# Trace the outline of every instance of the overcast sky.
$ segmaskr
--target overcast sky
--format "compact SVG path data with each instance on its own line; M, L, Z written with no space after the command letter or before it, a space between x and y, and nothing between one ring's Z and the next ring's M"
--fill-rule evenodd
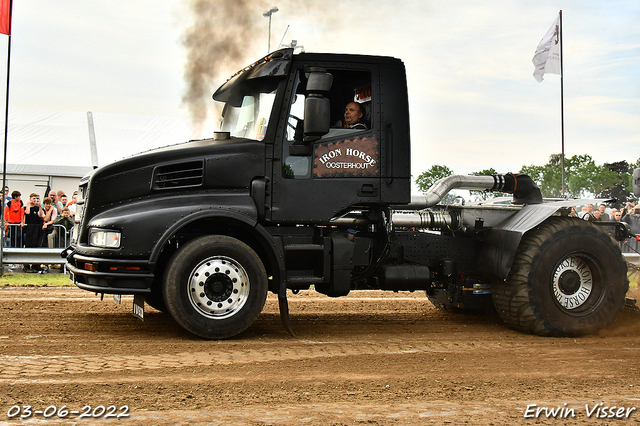
M414 177L434 164L444 164L457 173L465 174L492 167L501 172L518 171L522 165L544 165L550 155L561 151L560 98L560 76L546 74L541 84L533 78L532 58L536 47L562 8L563 12L565 143L566 155L590 154L598 164L623 160L631 162L640 158L640 1L584 1L496 1L416 0L351 2L335 0L236 1L243 13L256 18L249 28L236 27L225 2L221 0L211 25L232 42L242 45L247 57L215 63L216 72L205 100L209 103L214 89L239 68L267 52L268 19L261 16L273 4L281 9L273 15L271 46L275 49L286 31L285 44L295 39L309 52L358 53L393 56L402 59L407 67L412 135L412 173ZM185 33L194 23L193 9L188 1L158 0L117 1L111 0L14 0L11 65L10 110L70 111L188 118L190 112L181 102L187 86L184 79L187 51L182 42ZM211 116L203 127L186 132L183 141L212 133L214 120ZM6 36L0 35L0 57L6 58ZM120 157L149 147L132 144ZM6 82L4 64L0 76Z

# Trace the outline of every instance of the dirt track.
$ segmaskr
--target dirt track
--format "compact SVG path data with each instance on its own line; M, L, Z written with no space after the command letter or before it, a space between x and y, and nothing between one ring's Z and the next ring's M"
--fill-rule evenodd
M127 404L130 417L118 421L101 418L94 423L143 425L162 424L336 425L349 424L411 425L440 424L568 424L553 418L524 419L527 406L573 409L575 413L569 424L608 424L609 419L588 418L585 407L593 408L598 402L625 408L630 415L619 423L640 424L640 315L625 312L614 326L598 335L579 339L540 338L507 330L497 318L446 314L434 308L421 293L354 292L348 298L332 299L313 293L290 296L292 325L298 337L289 337L280 323L276 300L270 297L264 312L248 331L228 341L204 341L185 333L170 317L148 307L144 324L131 315L131 297L124 297L122 305L73 288L1 288L0 298L0 424L25 423L8 417L13 406L31 405L34 411L52 406L81 411L83 406L115 405L115 415ZM30 424L87 424L74 413L63 420L38 414L31 417ZM639 298L637 286L629 295Z

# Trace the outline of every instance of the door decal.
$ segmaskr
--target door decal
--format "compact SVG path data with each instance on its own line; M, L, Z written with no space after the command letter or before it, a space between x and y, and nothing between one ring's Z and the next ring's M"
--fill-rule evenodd
M378 142L374 136L365 137L319 144L315 147L314 154L313 171L314 177L318 178L339 177L376 177L380 175Z

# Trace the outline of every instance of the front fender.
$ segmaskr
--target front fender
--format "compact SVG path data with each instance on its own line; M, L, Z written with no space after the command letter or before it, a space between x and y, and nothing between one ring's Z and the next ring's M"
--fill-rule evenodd
M86 232L91 228L111 229L120 231L122 235L121 245L120 249L96 249L101 255L122 258L148 258L153 260L157 250L179 229L188 223L209 216L222 216L233 217L255 227L257 219L257 213L254 201L249 195L245 194L189 194L166 198L148 198L132 200L127 203L122 203L98 214L89 220L85 227ZM86 242L88 231L83 234L83 242ZM88 251L94 250L85 246Z
M164 246L170 239L174 237L177 232L190 224L201 219L224 219L245 225L249 228L255 228L257 224L256 218L249 215L242 214L235 208L228 206L220 206L217 208L203 209L195 212L191 211L189 214L174 222L165 231L154 244L154 248L150 256L150 262L155 264Z
M216 208L203 209L199 211L191 213L172 224L155 243L149 260L151 264L156 264L166 243L180 231L192 223L202 219L212 219L226 222L226 224L235 228L242 227L253 235L255 242L261 246L262 252L268 256L266 260L272 265L271 273L280 285L280 292L286 291L284 276L285 267L282 240L273 236L264 226L257 222L255 206L252 198L248 197L246 208L242 208L236 203L233 207L227 206L220 206ZM252 213L248 215L251 206L253 208Z

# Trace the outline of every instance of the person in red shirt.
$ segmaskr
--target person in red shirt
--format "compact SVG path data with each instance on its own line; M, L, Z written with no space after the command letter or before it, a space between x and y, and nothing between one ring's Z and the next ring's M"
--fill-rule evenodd
M8 227L9 247L22 247L22 229L25 223L24 210L24 205L20 198L21 198L21 193L15 189L11 195L12 199L8 201L4 211L5 219L9 226Z

